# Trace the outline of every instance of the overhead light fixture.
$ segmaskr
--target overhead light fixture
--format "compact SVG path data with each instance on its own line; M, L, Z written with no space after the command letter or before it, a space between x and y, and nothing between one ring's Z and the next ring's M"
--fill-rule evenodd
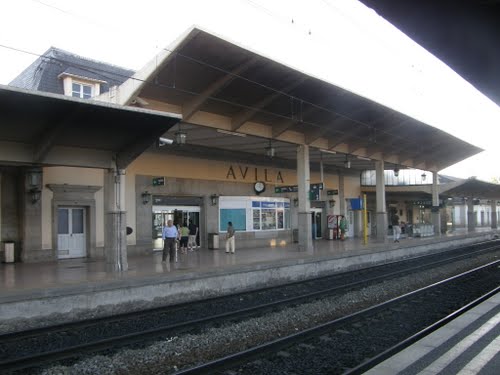
M270 139L269 142L269 146L265 148L266 154L268 157L273 158L275 155L275 149L272 145L272 141Z
M424 171L421 176L422 181L425 181L427 176L426 177L426 173Z
M160 137L158 140L158 146L161 147L165 146L166 145L170 145L174 143L174 140L169 138Z
M351 167L351 161L349 159L347 155L346 154L346 158L344 162L344 167L348 169Z
M178 126L178 130L179 131L175 132L175 139L176 143L180 145L184 145L186 142L187 137L187 133L181 129L181 123L179 122Z
M320 149L319 151L323 153L336 154L336 151L325 149Z
M357 156L357 159L361 160L370 161L371 161L371 159L366 157L361 156Z
M395 166L394 171L394 176L397 177L399 176L399 172L400 170L398 166Z
M186 143L187 133L179 130L175 133L175 137L176 143L180 145L184 145Z
M230 135L242 137L246 137L247 135L248 134L234 132L225 130L223 129L217 129L217 132L220 133Z

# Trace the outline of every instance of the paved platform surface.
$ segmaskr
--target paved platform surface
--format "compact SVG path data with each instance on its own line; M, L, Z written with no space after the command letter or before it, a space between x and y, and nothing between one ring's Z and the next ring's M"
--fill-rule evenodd
M115 272L107 270L105 261L101 259L89 259L85 258L62 260L56 262L0 264L0 297L17 292L68 286L91 282L122 281L126 279L136 279L144 277L169 275L176 276L208 271L235 270L242 266L256 266L283 261L284 260L321 258L326 256L343 257L374 251L381 251L399 248L404 248L424 244L440 243L456 238L468 237L467 231L463 230L437 237L412 237L403 239L398 243L394 243L389 236L385 241L370 238L367 245L363 244L362 239L354 238L343 241L335 240L317 240L313 242L314 247L309 251L299 251L297 244L256 248L237 249L236 254L226 254L223 248L212 250L201 248L186 254L178 254L176 262L165 264L161 262L161 251L156 251L151 255L132 256L128 258L129 270L125 272ZM479 236L489 233L497 233L490 230L476 230L470 236Z
M447 375L470 375L474 374L487 375L496 375L500 373L500 294L497 294L424 338L365 373L369 375L387 375L391 374L410 375L432 375L436 374Z
M133 302L141 305L150 304L174 304L287 282L383 263L442 249L493 238L499 232L488 230L477 230L470 233L459 231L445 236L403 239L395 244L390 237L383 241L370 240L365 246L361 239L335 240L316 240L311 251L299 251L297 244L276 247L237 249L235 254L226 254L223 249L216 250L202 249L178 255L175 263L161 263L161 252L129 258L129 270L125 272L108 271L104 260L76 259L48 263L26 264L22 263L0 264L0 321L20 317L46 316L55 313L64 313L76 310L87 310Z

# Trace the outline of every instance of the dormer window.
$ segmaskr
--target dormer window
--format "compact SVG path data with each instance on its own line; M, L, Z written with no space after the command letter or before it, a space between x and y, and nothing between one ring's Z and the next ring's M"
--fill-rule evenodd
M77 82L73 81L72 84L72 96L75 97L86 99L88 99L92 97L92 92L93 87L90 85Z
M63 81L64 95L70 96L83 99L89 99L100 95L101 89L101 84L107 84L107 82L99 79L95 75L79 70L76 68L70 67L57 77Z

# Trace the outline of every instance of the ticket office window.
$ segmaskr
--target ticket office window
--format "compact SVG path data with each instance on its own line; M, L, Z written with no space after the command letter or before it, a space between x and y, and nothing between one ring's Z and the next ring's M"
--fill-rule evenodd
M236 231L256 231L279 230L285 230L290 229L290 203L288 199L267 197L261 198L262 197L221 196L219 199L219 232L225 232L227 228L227 222L231 221Z
M253 201L252 206L253 230L277 230L288 229L290 226L289 203L285 202L263 202Z

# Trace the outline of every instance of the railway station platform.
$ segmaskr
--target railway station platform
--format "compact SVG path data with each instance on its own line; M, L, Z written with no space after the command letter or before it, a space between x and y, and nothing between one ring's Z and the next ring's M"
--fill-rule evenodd
M391 374L412 375L416 374L429 375L439 374L444 375L470 375L474 374L487 375L498 374L500 367L500 294L498 293L484 302L473 308L409 347L393 356L365 373L369 375L384 375Z
M202 248L186 254L179 254L176 263L161 263L161 251L146 255L129 258L129 270L125 272L107 272L105 260L77 259L46 263L26 263L0 264L0 323L17 318L39 318L57 314L92 311L92 316L103 316L125 311L185 302L320 276L385 263L491 239L500 232L489 229L471 232L461 231L437 237L413 238L404 239L395 244L389 236L384 242L370 239L367 245L357 238L344 241L330 240L316 240L311 251L299 251L297 244L273 247L237 249L235 254L226 254L224 249L212 250Z

